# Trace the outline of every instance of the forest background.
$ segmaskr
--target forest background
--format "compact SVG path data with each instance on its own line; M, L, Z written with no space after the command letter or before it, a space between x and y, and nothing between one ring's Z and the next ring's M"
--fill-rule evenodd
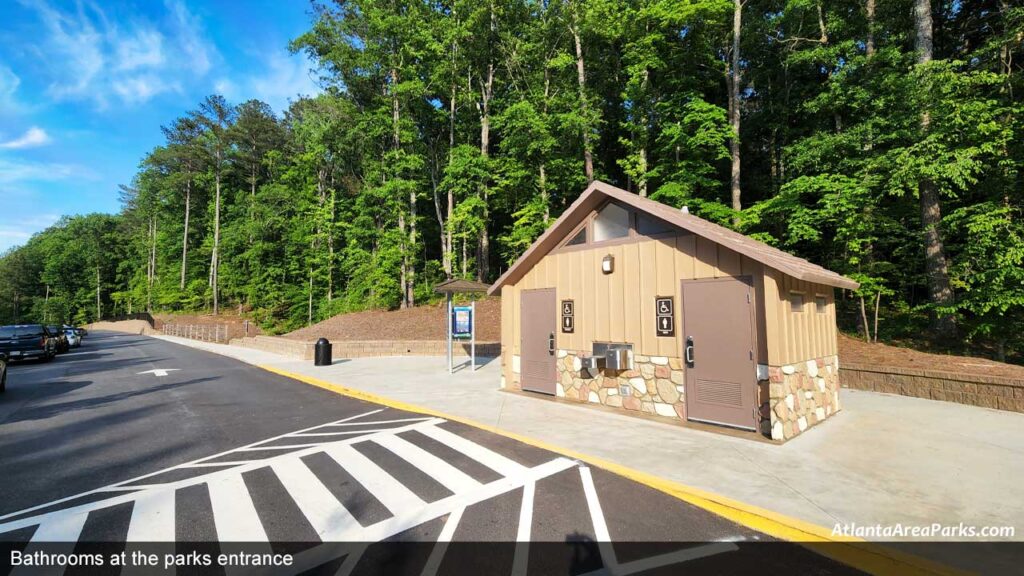
M431 300L433 284L452 276L492 281L596 178L695 213L857 279L862 287L839 297L841 327L863 337L1024 362L1024 203L1022 118L1024 6L1004 0L341 0L312 6L310 28L289 46L311 57L324 93L295 100L281 116L258 99L234 103L214 94L161 128L166 142L142 156L135 179L121 187L122 212L68 217L0 256L0 323L61 320L76 323L140 311L240 311L271 332L285 332L340 313L362 309L408 307Z

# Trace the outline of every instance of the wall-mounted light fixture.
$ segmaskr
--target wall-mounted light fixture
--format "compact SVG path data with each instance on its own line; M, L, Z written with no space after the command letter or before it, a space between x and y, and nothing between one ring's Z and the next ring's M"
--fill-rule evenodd
M602 260L601 269L604 274L611 274L614 270L614 257L610 254L605 256Z

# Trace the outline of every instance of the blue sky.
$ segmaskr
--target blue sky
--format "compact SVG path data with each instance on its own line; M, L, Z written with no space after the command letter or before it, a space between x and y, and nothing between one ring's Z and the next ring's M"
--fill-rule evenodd
M129 184L144 153L162 142L160 127L195 107L204 96L218 92L234 103L257 97L281 112L297 94L310 95L319 92L312 66L303 55L289 55L287 43L310 27L310 4L304 0L246 0L200 2L195 0L124 1L0 0L0 209L0 252L21 243L65 214L118 211L118 184Z

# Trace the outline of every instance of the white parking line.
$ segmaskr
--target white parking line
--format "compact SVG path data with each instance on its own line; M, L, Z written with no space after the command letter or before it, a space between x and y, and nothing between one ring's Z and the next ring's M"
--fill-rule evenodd
M434 576L439 568L457 527L465 510L463 506L451 512L426 563L421 573L424 576Z
M516 539L516 545L511 576L525 576L527 572L529 553L529 545L532 529L532 518L536 485L535 481L529 481L523 487L523 493Z

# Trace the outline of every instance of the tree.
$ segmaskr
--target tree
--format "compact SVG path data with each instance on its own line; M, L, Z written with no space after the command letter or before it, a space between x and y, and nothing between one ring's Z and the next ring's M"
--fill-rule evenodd
M199 109L191 114L192 118L205 130L200 140L213 172L214 184L214 200L213 223L214 229L209 276L209 285L212 291L212 306L214 315L219 314L219 275L220 259L222 180L229 160L228 156L230 147L229 130L235 118L235 110L222 96L213 95L206 98L200 105Z

